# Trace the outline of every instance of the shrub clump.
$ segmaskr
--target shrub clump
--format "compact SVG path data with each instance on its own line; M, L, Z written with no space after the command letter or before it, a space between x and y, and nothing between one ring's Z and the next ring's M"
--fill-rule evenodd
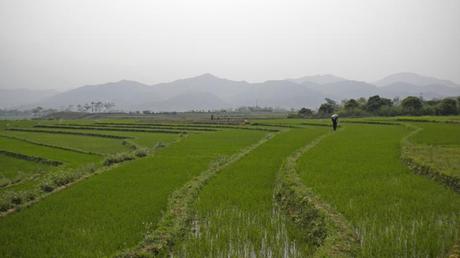
M9 191L5 192L0 195L0 212L4 212L6 211L29 201L35 200L39 195L38 191L36 190L31 190L27 191L23 191L15 192Z
M134 152L135 156L138 157L144 157L148 155L149 154L149 150L146 148L142 148L144 149L139 149Z
M44 192L51 192L60 187L64 186L73 182L77 180L85 175L93 173L97 170L95 165L89 165L82 168L73 170L62 171L58 171L47 175L43 180L40 185L40 189Z
M162 142L158 142L154 145L154 149L158 149L166 147L166 146L167 145Z
M119 163L126 161L135 159L135 156L131 153L117 153L119 154L114 154L106 158L103 163L104 166L110 166L114 164Z

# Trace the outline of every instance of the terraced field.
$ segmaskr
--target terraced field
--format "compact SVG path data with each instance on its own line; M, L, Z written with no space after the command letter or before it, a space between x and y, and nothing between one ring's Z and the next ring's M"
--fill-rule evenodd
M454 118L382 118L344 119L338 131L334 132L328 127L329 120L282 119L256 120L248 124L234 125L158 122L138 120L7 121L0 124L0 257L131 257L135 256L178 257L446 257L459 251L455 245L460 239L460 196L455 187L459 173L460 147L460 129Z

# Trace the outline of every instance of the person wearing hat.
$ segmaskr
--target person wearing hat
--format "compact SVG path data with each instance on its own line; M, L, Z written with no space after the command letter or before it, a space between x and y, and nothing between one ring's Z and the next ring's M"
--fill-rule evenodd
M335 131L337 127L338 123L338 116L337 114L333 114L331 117L333 129Z

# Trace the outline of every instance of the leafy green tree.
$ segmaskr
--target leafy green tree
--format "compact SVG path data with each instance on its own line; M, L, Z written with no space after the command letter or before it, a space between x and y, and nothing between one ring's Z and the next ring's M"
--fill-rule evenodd
M326 103L333 107L335 111L336 109L337 111L338 106L337 102L334 100L329 98L325 98Z
M309 117L313 116L313 111L311 109L305 108L301 108L298 113L298 116L301 117Z
M328 103L322 103L318 111L319 114L323 116L330 115L335 112L335 108L332 104Z
M351 99L347 101L346 101L344 105L344 107L347 111L351 111L360 107L360 104L355 99Z
M450 98L446 98L442 100L438 107L438 110L439 114L444 115L452 115L457 114L457 104L456 100Z
M370 96L366 104L365 109L370 112L372 113L376 113L384 106L386 106L391 107L393 103L392 102L391 100L386 98L382 98L378 95Z
M401 105L402 109L405 114L415 115L419 115L421 113L423 105L422 101L420 98L413 96L409 96L402 100Z
M44 109L40 106L37 107L33 109L32 110L33 115L35 116L39 116L42 112Z

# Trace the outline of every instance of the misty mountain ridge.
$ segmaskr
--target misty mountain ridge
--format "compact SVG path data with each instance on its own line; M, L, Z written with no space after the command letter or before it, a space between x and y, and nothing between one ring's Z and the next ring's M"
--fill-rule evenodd
M410 73L406 72L404 73L397 73L387 76L382 79L375 82L374 84L378 86L385 86L396 83L405 83L420 86L441 85L455 88L460 87L460 85L448 80L444 80L433 77L424 76L414 73Z
M414 96L422 96L426 98L438 98L460 95L460 86L450 81L408 73L401 73L390 75L374 83L370 83L345 79L334 75L321 75L307 76L296 79L273 80L257 83L251 83L244 81L236 81L225 79L207 73L197 76L168 82L149 85L134 81L126 80L95 85L87 85L60 93L53 91L44 91L39 94L32 90L24 90L20 93L13 94L16 90L0 90L0 104L2 108L40 106L47 108L64 108L70 105L81 105L94 101L112 102L116 104L115 109L124 111L137 110L167 111L210 110L229 108L235 108L243 106L269 106L289 109L303 107L316 108L322 103L326 97L339 101L345 99L367 97L377 94L388 98ZM33 96L28 98L23 96Z
M324 75L320 75L306 76L295 79L287 79L290 81L298 83L304 83L308 82L316 84L326 84L339 82L343 81L347 81L348 80L331 74L326 74Z

